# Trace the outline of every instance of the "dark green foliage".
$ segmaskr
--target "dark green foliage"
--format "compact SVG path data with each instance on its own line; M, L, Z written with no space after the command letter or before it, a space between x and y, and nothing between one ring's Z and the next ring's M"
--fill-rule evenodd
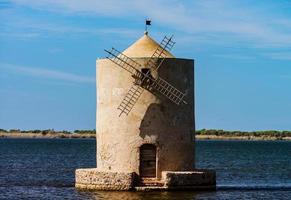
M43 130L40 132L44 135L49 134L53 134L58 133L53 130L55 129L46 129L48 130Z
M278 131L274 130L258 131L252 131L248 132L244 131L229 131L218 129L202 129L195 131L196 135L205 135L226 136L236 136L257 137L275 137L279 139L285 137L291 137L291 131ZM11 129L8 131L4 129L0 129L0 132L11 133L33 133L45 135L48 134L56 134L60 133L67 134L73 134L69 131L64 130L62 131L56 131L53 129L39 130L37 129L33 130L29 130ZM73 133L74 133L79 134L90 134L95 135L96 131L95 129L91 130L75 130Z
M39 130L31 130L32 133L41 133L43 131Z
M32 133L45 135L48 134L57 134L61 133L66 134L72 134L72 132L64 130L60 131L55 131L54 129L38 130L40 129L30 130L25 130L15 129L11 129L8 131L4 129L0 129L0 133L1 132L9 133L7 132L14 133ZM96 133L95 129L91 130L75 130L74 133L83 134L94 134Z
M10 129L9 132L12 133L10 132L19 133L22 131L19 129Z
M95 134L96 132L96 130L94 129L92 130L75 130L74 133L83 134Z
M207 135L226 136L252 136L259 137L263 136L274 137L282 138L283 137L291 137L291 131L278 131L274 130L258 131L247 132L241 131L233 131L217 130L213 129L205 130L207 129L196 130L196 135Z
M60 133L69 134L71 134L71 132L64 130L62 131L60 131Z

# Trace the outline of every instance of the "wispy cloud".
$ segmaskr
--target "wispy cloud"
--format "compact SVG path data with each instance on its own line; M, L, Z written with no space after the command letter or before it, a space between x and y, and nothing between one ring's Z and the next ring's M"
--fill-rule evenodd
M97 0L86 0L82 1L76 0L57 0L59 1L51 0L44 0L40 1L30 0L10 0L15 4L23 6L28 6L39 9L43 9L53 11L65 13L70 14L98 14L111 16L114 15L118 16L127 13L127 10L131 10L132 8L136 8L137 2L133 0L123 1L109 0L105 1ZM128 8L126 9L123 8Z
M25 19L14 16L13 19L9 19L1 23L3 27L1 33L0 31L0 36L20 38L23 39L32 39L38 37L48 37L48 34L52 35L63 35L67 37L68 35L82 37L82 36L86 37L89 35L117 35L120 37L131 37L137 35L139 31L134 29L120 28L106 28L108 27L98 28L82 27L65 24L59 23L61 22L52 23L48 21L26 18Z
M74 15L78 14L110 16L115 17L128 17L133 16L141 18L148 16L152 18L155 22L162 26L180 31L189 34L198 34L202 35L210 40L217 37L226 42L238 42L242 45L246 45L254 47L277 47L291 45L291 38L290 21L285 19L291 16L285 15L276 15L275 10L279 11L283 6L291 6L288 2L284 3L280 3L272 2L268 4L263 4L258 2L254 4L247 1L214 0L196 1L187 2L174 0L158 0L153 2L145 0L136 1L132 0L121 1L111 0L104 1L96 0L86 0L82 1L76 0L44 0L40 1L30 0L12 0L16 5L29 6L37 9L41 9Z
M10 2L6 0L1 0L0 5L0 9L7 9L11 7L12 6L11 2Z
M214 54L216 55L212 55L215 57L228 59L241 60L253 60L254 58L254 56L245 55L237 54Z
M0 63L0 69L10 71L19 74L27 75L39 78L52 79L54 79L66 81L80 83L93 83L95 82L95 78L93 77L80 75L71 73L54 70L47 69L43 68L39 68L23 66L16 65L4 63Z
M289 52L274 52L276 53L272 53L264 54L267 56L271 58L271 59L278 60L291 60L291 53Z

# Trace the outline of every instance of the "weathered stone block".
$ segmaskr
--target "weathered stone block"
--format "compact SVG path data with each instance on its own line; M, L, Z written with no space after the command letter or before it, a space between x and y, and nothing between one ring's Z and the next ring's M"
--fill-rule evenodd
M79 189L96 190L129 190L133 188L134 174L132 173L110 172L104 172L100 171L96 168L93 168L89 169L77 169L75 173L76 180L75 185L75 187Z
M165 183L165 186L169 188L184 189L211 189L215 188L216 182L216 175L215 171L211 170L197 170L193 171L163 171L162 174L162 179Z

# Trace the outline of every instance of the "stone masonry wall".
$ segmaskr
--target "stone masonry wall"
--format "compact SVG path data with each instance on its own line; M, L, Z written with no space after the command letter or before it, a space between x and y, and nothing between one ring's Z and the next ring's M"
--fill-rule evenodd
M133 185L134 176L133 173L129 173L107 172L102 172L97 170L97 168L93 168L91 169L77 169L75 173L76 178L75 187L79 189L92 190L128 190L132 189Z
M165 187L169 188L169 189L173 188L178 189L208 189L215 188L216 186L216 175L215 171L211 170L197 170L193 171L163 171L162 174L162 179L165 183Z

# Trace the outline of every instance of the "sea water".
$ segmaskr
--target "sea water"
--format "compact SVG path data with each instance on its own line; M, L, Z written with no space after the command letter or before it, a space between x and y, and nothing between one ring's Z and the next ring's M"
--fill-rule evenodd
M96 166L96 143L94 139L0 139L0 199L102 199L155 200L161 199L169 200L180 199L184 200L205 199L291 199L291 142L283 141L196 141L196 167L200 168L215 169L217 173L217 191L207 192L193 192L189 191L171 192L80 192L74 188L74 171L78 168L90 168Z

